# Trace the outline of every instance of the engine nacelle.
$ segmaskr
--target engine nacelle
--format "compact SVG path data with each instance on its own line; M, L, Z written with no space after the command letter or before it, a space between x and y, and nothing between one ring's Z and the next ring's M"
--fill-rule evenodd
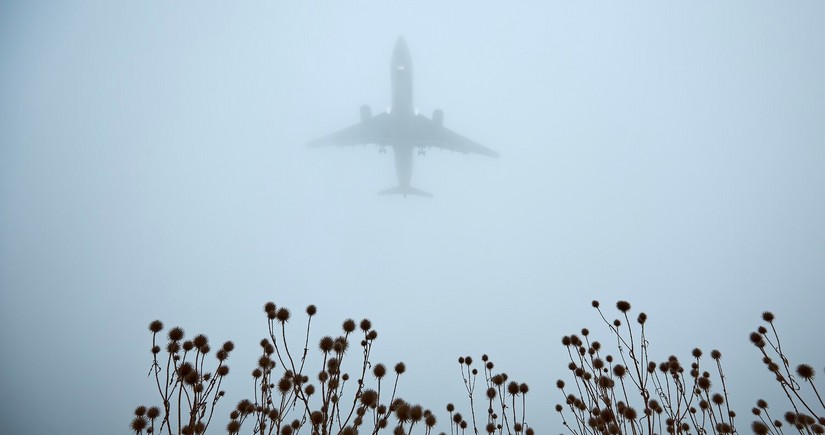
M444 126L443 125L443 117L444 119L443 111L439 109L438 109L433 112L433 114L432 119L439 128Z
M360 117L362 122L365 122L371 119L372 117L371 109L369 105L362 105L360 108Z

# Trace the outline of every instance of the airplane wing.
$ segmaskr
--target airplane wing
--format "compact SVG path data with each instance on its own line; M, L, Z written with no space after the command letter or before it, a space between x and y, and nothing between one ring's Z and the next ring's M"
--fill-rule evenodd
M379 144L385 143L388 136L389 127L389 115L386 113L381 113L357 124L326 136L314 140L307 143L308 147L339 146L352 146L372 143Z
M428 118L420 114L415 116L415 120L414 129L415 145L419 147L434 147L466 154L471 153L495 157L499 157L498 153L458 134L448 129Z

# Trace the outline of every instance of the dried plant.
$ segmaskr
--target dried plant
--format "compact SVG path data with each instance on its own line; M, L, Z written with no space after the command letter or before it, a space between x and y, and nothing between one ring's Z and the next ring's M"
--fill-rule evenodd
M526 397L530 387L525 383L519 383L509 379L506 373L493 374L494 364L486 354L481 356L484 393L483 401L486 405L486 423L483 430L488 434L533 435L534 431L527 424L525 419ZM479 435L479 430L475 411L476 405L475 396L479 372L477 368L472 368L473 360L471 356L465 356L458 359L462 377L468 397L472 428L474 434ZM454 404L447 404L447 410L450 414L451 428L451 435L464 435L470 424L465 419L460 412L456 412Z
M759 350L762 356L762 361L772 374L786 397L792 409L785 412L783 416L789 430L807 434L820 434L825 433L825 404L815 384L815 370L810 364L798 364L795 371L796 377L792 372L790 360L783 351L780 338L775 327L775 316L770 311L762 312L762 319L768 326L760 325L755 332L750 333L750 340ZM768 403L760 398L751 412L758 418L751 423L751 430L757 434L783 434L783 422L778 419L772 419L768 410ZM802 381L797 380L797 375Z
M298 353L287 341L286 325L292 317L289 309L268 302L264 307L269 335L260 341L261 353L251 374L254 394L250 398L241 400L230 414L226 429L229 434L239 434L243 429L253 434L296 435L306 427L312 435L352 435L368 432L374 435L394 423L394 435L410 435L414 427L422 427L424 435L429 435L436 422L435 416L420 405L407 403L397 395L398 380L405 371L404 363L398 362L391 373L383 364L372 364L370 357L373 344L378 335L367 318L357 324L350 318L342 323L343 334L335 336L324 336L318 341L319 361L312 363L308 360L311 322L318 309L312 304L306 308L307 319L303 347ZM152 351L153 357L152 369L160 397L164 404L163 408L139 406L130 427L135 433L200 434L208 430L217 403L225 394L220 388L221 380L230 372L224 362L235 345L227 341L216 354L218 362L213 374L204 370L209 350L207 336L201 335L181 344L184 335L182 328L173 328L169 333L164 366L159 358L161 350L157 343L157 334L164 328L160 320L150 323L153 343ZM344 371L344 361L350 359L352 341L360 343L358 370L354 379ZM311 377L307 374L309 370L319 370ZM366 386L371 379L372 387Z
M371 349L378 335L369 320L344 320L341 334L324 336L317 341L318 361L310 362L310 331L317 308L310 304L301 348L287 343L287 325L292 317L290 310L268 301L264 307L268 335L259 342L261 351L252 374L253 395L236 403L225 429L229 434L296 435L305 428L312 435L354 435L379 432L392 426L394 435L411 435L414 428L431 435L437 422L434 414L421 406L406 402L398 396L398 381L406 366L400 362L391 369L371 362ZM647 315L641 312L631 321L631 303L617 301L618 318L609 321L596 301L591 302L612 336L606 346L592 338L588 328L561 338L567 353L572 382L556 381L565 401L555 406L567 431L574 435L595 434L737 434L736 413L730 408L729 393L720 350L711 350L708 361L699 347L691 350L687 367L674 355L659 363L652 361L646 331ZM182 327L169 329L165 350L157 343L164 324L157 320L148 325L152 335L152 363L150 372L164 406L137 406L130 428L137 434L203 434L210 426L218 401L226 395L220 385L229 372L226 362L235 345L227 340L215 354L215 363L206 363L211 350L206 336L201 334L187 341ZM786 430L803 434L825 434L825 403L815 384L815 369L809 364L797 364L795 371L784 352L772 312L764 312L761 317L766 323L750 334L750 341L759 349L763 361L787 399L791 408L779 418L771 417L766 400L757 400L750 429L757 434L784 434ZM471 356L457 358L469 406L468 419L448 403L450 435L480 434L479 424L488 435L535 435L526 418L527 384L510 380L505 372L493 372L495 364L484 354L477 369ZM344 369L345 361L356 369L352 378ZM486 407L486 418L476 414L476 407ZM350 348L353 342L359 342L358 353Z

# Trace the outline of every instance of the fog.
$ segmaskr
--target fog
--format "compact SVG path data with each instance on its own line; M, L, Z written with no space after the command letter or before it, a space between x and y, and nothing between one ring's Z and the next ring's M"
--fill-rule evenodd
M210 432L223 433L229 407L249 394L258 341L266 335L264 302L290 307L297 316L289 325L300 337L305 305L319 306L311 340L337 332L344 318L370 318L378 331L374 360L408 365L399 387L404 398L432 408L447 432L446 402L468 408L456 357L486 353L512 378L530 384L526 419L540 434L564 432L553 406L563 400L555 379L569 379L561 337L586 327L607 343L608 331L589 302L600 299L609 317L620 298L647 314L652 360L688 355L693 347L720 349L740 430L747 431L750 407L760 396L784 410L782 394L747 338L765 310L773 310L791 364L810 362L822 374L825 295L825 2L704 1L675 3L362 1L338 2L6 2L0 4L0 337L2 344L0 431L4 434L126 433L136 405L161 405L149 378L152 319L236 343L225 398ZM376 192L396 185L393 158L374 147L308 149L305 142L358 122L362 103L379 112L390 105L390 56L397 37L405 37L412 55L415 105L424 114L444 110L444 125L502 154L498 159L433 150L415 160L411 185L433 193L433 198L378 196Z

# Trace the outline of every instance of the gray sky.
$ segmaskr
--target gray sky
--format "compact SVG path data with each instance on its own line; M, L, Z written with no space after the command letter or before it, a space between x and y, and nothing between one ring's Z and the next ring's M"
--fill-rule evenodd
M621 298L648 313L654 361L695 347L722 349L733 401L743 428L755 398L780 399L747 336L765 309L773 309L793 362L812 362L821 372L825 357L820 341L825 275L825 2L714 1L605 3L533 1L483 4L477 1L229 2L5 1L0 6L0 338L2 342L0 429L4 434L125 433L135 405L158 404L145 375L150 365L148 322L156 318L218 340L235 339L227 405L247 396L257 343L266 331L261 305L269 299L300 312L310 302L320 307L313 338L336 332L342 319L370 317L378 330L377 360L408 363L401 395L433 408L444 423L447 400L466 408L456 356L488 353L511 377L531 384L527 421L542 433L562 432L551 406L562 400L554 380L568 377L560 337L587 326L605 340L605 330L589 303L595 298L610 306ZM424 113L444 109L445 125L501 153L500 159L432 152L415 162L412 185L435 194L433 200L378 196L375 192L396 185L392 157L373 148L306 150L304 142L356 122L363 102L378 111L389 105L389 62L394 41L402 34L412 51L416 106Z

